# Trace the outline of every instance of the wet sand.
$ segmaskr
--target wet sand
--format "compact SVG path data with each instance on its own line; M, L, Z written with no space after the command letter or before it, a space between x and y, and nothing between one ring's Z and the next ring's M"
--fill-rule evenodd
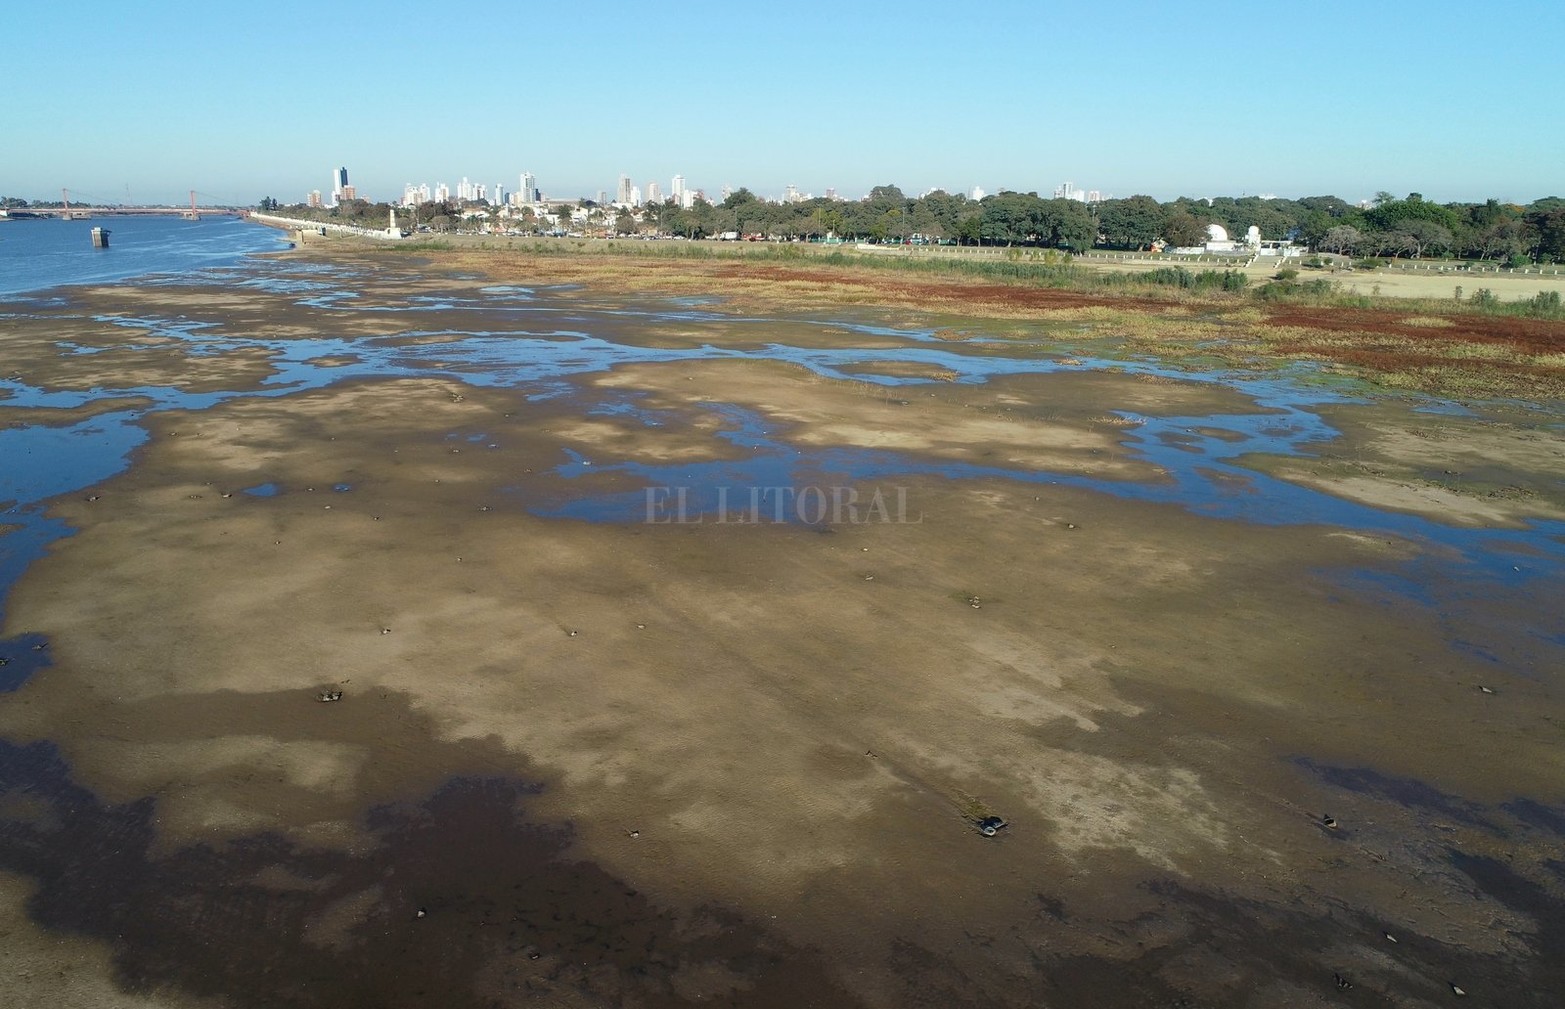
M124 472L48 502L74 532L29 566L5 602L2 651L48 659L0 700L0 924L30 966L0 979L6 1004L242 1005L1045 1006L1447 1004L1454 980L1480 1004L1553 1005L1565 931L1565 776L1559 552L1521 541L1464 561L1460 544L1347 523L1245 521L1152 494L1175 478L1132 437L1161 418L1266 419L1278 413L1232 385L1085 365L957 383L907 356L923 344L887 331L687 312L640 292L537 290L529 332L586 331L623 347L715 347L748 357L644 360L488 385L505 350L451 345L451 331L505 335L519 319L481 288L527 276L460 276L393 257L353 263L354 303L305 304L284 291L177 289L161 315L208 323L209 347L182 341L62 358L59 340L100 348L161 338L87 317L154 312L169 289L104 288L4 329L9 361L31 387L55 392L148 386L250 393L140 415L147 437ZM1343 434L1326 449L1362 468L1339 474L1329 459L1257 454L1244 466L1334 498L1471 529L1519 529L1559 514L1557 413L1429 417L1405 402L1320 407ZM905 500L905 511L857 521L639 521L649 474L744 480L762 449L786 458L791 482ZM1473 468L1481 457L1490 484L1530 488L1485 511L1383 492L1410 473ZM884 351L859 377L832 378L761 352L772 343ZM296 341L303 359L343 374L329 385L269 388ZM1214 501L1263 498L1272 486L1224 469ZM367 375L373 339L399 333L394 368ZM0 404L0 423L38 424L41 406ZM873 322L872 310L815 307L813 317ZM941 347L984 360L1004 351L956 338ZM81 423L90 406L60 402L57 424ZM931 380L892 387L865 381L879 372ZM975 821L993 813L1010 825L985 839Z

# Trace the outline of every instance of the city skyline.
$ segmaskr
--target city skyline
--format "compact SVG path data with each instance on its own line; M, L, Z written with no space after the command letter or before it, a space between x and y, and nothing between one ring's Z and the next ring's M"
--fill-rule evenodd
M535 3L529 20L559 31L523 35L503 59L467 59L432 47L428 5L280 2L257 27L251 14L152 2L121 10L66 3L72 46L13 46L0 76L13 101L7 120L16 143L0 166L0 192L37 199L68 189L101 202L182 202L193 188L208 202L250 203L269 195L290 203L323 186L322 163L352 166L356 191L393 202L407 180L450 178L452 164L489 184L533 170L559 199L613 192L622 171L638 186L684 172L692 188L860 194L881 183L907 190L1051 192L1060 179L1086 179L1098 191L1159 197L1259 194L1365 196L1418 190L1433 200L1531 200L1555 194L1565 147L1546 100L1525 93L1545 54L1565 46L1565 23L1557 4L1522 0L1487 7L1481 19L1453 0L1358 5L1326 0L1304 14L1234 5L980 3L961 12L924 0L873 10L800 3L785 16L695 0L680 9L678 47L622 41L606 53L611 30L639 5ZM56 32L61 11L23 8L7 24L19 38ZM418 91L386 86L385 54L418 72ZM640 113L628 112L624 95L637 94Z
M544 191L534 173L524 171L518 174L518 188L508 190L502 181L492 187L463 175L454 189L442 179L431 185L427 180L404 183L399 196L389 197L359 192L347 184L347 167L333 169L331 203L317 190L310 191L302 202L312 206L332 206L344 192L372 201L410 207L426 203L486 201L495 206L590 201L598 203L636 207L668 201L688 208L699 198L718 204L742 188L761 201L795 203L821 198L832 200L869 198L869 194L842 197L833 186L818 195L787 184L780 193L771 194L725 184L713 195L703 188L688 186L682 174L673 175L665 197L660 180L648 179L644 186L634 183L632 176L621 172L613 195L602 189L593 194L567 195ZM1056 185L1051 196L1091 204L1115 198L1114 194L1084 189L1069 181ZM976 201L990 194L982 186L975 186L968 190L949 190L939 187L906 193L911 197L920 197L939 191L962 195ZM1274 194L1260 194L1261 198L1271 199Z

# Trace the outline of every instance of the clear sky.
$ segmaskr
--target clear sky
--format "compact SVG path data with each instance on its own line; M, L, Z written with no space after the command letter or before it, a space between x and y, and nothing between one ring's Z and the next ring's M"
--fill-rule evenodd
M343 164L363 196L395 199L406 182L500 182L513 189L526 169L552 197L612 193L620 172L667 187L675 172L712 194L725 184L775 196L787 185L856 198L873 185L1050 192L1062 180L1116 195L1337 195L1353 200L1384 190L1444 201L1565 196L1565 114L1557 70L1565 45L1565 0L1319 0L1285 3L1230 0L981 0L648 2L403 3L398 0L258 4L67 0L11 4L4 18L0 195L47 198L67 186L84 198L141 202L183 200L192 187L208 202L300 201Z

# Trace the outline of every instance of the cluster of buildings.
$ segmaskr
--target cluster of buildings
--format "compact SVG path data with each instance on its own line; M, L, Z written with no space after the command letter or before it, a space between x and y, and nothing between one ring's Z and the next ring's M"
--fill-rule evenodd
M348 171L346 167L339 167L333 170L329 203L324 200L321 190L313 190L307 194L307 206L314 208L325 206L335 206L346 200L352 200L357 198L356 188L348 182Z
M614 197L611 201L605 191L599 191L597 200L599 204L612 203L617 206L633 208L649 204L662 203L671 198L677 205L689 209L697 199L706 199L705 192L689 187L683 175L673 175L667 197L657 180L648 181L644 188L633 184L629 175L621 174Z
M446 182L437 183L433 189L426 183L405 185L401 205L405 207L415 207L428 202L450 202L465 203L484 202L496 207L529 205L542 202L544 198L534 175L525 171L519 175L516 189L508 189L502 181L491 186L462 177L454 192Z
M430 202L485 203L494 208L544 207L563 202L575 202L574 198L557 199L547 196L539 186L537 177L529 172L521 172L516 189L509 189L502 181L491 186L463 177L454 191L446 182L439 182L432 188L428 183L406 184L400 201L401 207L412 208ZM690 208L696 200L706 198L704 191L689 187L681 174L673 176L667 195L658 181L648 181L644 188L632 183L630 176L621 174L615 194L600 190L597 195L598 204L634 208L671 199L682 207Z
M1085 190L1076 187L1072 181L1065 181L1055 188L1052 196L1056 199L1065 199L1088 204L1103 202L1104 198L1099 190Z
M549 199L539 187L537 177L529 172L522 172L515 190L497 182L493 187L463 177L454 192L446 182L439 182L432 189L428 183L406 183L399 205L411 209L430 202L486 203L493 208L543 207L572 200ZM634 184L629 174L620 174L614 195L602 190L597 193L597 204L632 209L649 204L660 204L670 199L687 210L698 200L707 200L706 192L688 186L683 175L673 175L667 195L658 181L653 179L642 186ZM355 187L349 183L347 167L338 167L333 172L329 200L320 189L309 192L307 202L310 207L334 206L358 197ZM1105 197L1097 190L1084 190L1067 180L1055 188L1053 198L1089 203L1101 202ZM776 202L787 203L803 202L815 198L790 183ZM968 196L977 202L987 195L984 189L974 186ZM718 200L726 200L732 193L731 187L723 186ZM838 199L836 189L828 188L823 195L827 200Z

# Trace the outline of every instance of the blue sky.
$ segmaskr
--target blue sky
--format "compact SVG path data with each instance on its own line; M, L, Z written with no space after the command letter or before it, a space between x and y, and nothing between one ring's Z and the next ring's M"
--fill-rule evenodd
M67 0L8 9L0 81L7 107L0 142L0 194L47 198L66 186L86 198L143 202L183 199L192 187L210 201L300 200L343 164L364 196L397 197L404 182L472 180L515 188L520 171L532 171L550 196L575 197L613 189L621 171L640 185L679 173L714 195L724 183L775 196L787 185L857 197L873 185L1050 192L1062 180L1116 195L1337 195L1353 200L1384 190L1449 201L1565 195L1565 107L1558 97L1557 61L1565 50L1565 0L1262 3L1231 0L972 2L621 3L532 0L511 4L364 2L184 3Z

